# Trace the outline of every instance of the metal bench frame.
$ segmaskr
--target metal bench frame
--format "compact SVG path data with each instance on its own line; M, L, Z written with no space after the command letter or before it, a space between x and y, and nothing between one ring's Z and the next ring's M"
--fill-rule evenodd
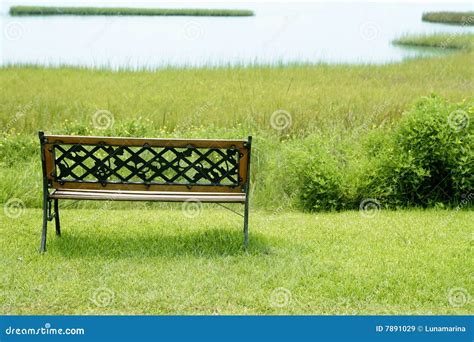
M43 220L40 252L46 252L47 225L49 221L55 220L56 235L61 236L59 212L59 200L159 201L164 202L182 202L191 201L216 203L244 217L244 248L248 246L248 225L250 178L251 135L246 140L176 139L161 139L83 136L47 135L40 131L39 136L40 141L43 179ZM244 205L243 215L219 203L240 203Z

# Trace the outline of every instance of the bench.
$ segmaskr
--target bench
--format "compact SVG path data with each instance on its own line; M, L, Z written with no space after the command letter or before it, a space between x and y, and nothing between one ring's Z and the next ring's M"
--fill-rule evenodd
M202 202L221 203L242 203L244 208L243 219L244 247L248 246L248 216L249 208L251 137L246 140L176 139L159 139L116 137L49 135L39 132L41 151L43 182L43 220L40 252L46 251L47 226L49 221L55 220L56 235L61 236L58 200L98 200L121 201Z

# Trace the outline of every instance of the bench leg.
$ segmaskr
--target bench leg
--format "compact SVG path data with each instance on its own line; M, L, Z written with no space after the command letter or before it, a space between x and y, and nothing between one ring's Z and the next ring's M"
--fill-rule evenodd
M46 199L44 199L43 204L43 219L42 234L41 239L40 252L42 253L46 251L46 244L47 232L48 212L48 200Z
M248 230L248 219L249 209L248 196L247 196L245 201L244 218L244 248L247 249L249 241Z
M60 223L59 212L58 199L56 199L55 198L54 203L55 222L56 234L57 236L61 236Z

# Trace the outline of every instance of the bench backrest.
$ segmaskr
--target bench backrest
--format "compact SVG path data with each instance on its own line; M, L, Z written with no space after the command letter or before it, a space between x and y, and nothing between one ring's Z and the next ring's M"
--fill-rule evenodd
M50 135L39 132L42 153L43 173L49 188L60 189L93 189L161 191L206 192L247 192L249 176L251 137L246 140L177 139L159 139Z

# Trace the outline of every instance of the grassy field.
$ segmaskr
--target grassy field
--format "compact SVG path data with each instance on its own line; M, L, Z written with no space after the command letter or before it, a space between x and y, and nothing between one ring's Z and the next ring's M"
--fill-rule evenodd
M254 12L247 10L221 9L176 9L154 8L131 8L89 7L55 7L33 6L11 6L9 13L13 16L27 16L50 15L129 15L152 16L253 16Z
M0 217L2 271L0 275L0 314L415 314L473 314L474 305L467 295L474 293L472 279L472 213L445 211L391 211L312 214L254 211L251 215L251 243L248 252L242 250L241 219L225 210L207 208L194 218L184 216L180 209L154 210L144 208L132 210L112 210L114 205L104 205L103 210L62 210L63 237L57 238L50 228L47 254L38 255L40 232L41 210L27 209L16 218Z
M42 130L51 133L168 137L184 137L245 138L250 134L255 137L252 170L254 206L272 208L292 205L294 189L274 185L276 181L285 184L287 166L282 158L282 151L288 152L301 147L308 137L318 136L317 144L340 159L340 168L349 185L357 185L356 176L365 173L367 147L379 142L365 139L375 132L383 137L385 131L398 123L403 112L421 97L436 93L452 102L473 101L474 55L470 50L435 58L410 60L405 62L378 66L370 65L294 65L290 66L183 69L168 68L150 72L93 70L63 67L55 69L30 66L13 66L0 69L0 125L4 128L0 145L0 201L5 202L12 197L22 198L27 206L40 206L40 183L37 131ZM306 146L315 145L310 139Z
M422 15L422 21L448 24L461 25L465 26L474 25L474 12L427 12Z

